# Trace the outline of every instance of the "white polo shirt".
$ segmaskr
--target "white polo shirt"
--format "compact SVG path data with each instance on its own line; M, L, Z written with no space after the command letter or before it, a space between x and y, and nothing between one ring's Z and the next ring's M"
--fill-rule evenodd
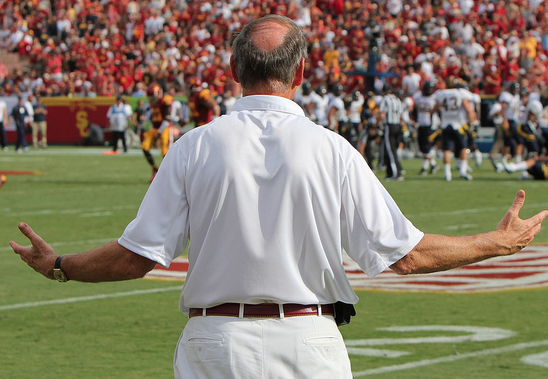
M181 295L180 308L186 313L189 307L208 307L227 302L248 303L274 302L279 303L324 304L339 301L355 304L358 300L349 283L342 264L342 248L350 255L370 277L377 275L412 250L423 236L401 213L394 201L374 175L361 155L343 138L306 118L299 105L287 99L273 96L247 96L238 100L230 113L185 134L169 150L139 209L136 219L129 224L119 241L121 245L136 253L166 266L184 251L189 239L189 272Z

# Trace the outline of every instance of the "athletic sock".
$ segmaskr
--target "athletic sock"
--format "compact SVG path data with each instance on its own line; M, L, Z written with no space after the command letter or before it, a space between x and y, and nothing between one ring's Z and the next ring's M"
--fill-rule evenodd
M462 160L461 162L459 171L461 176L466 176L468 173L468 162L466 160Z
M517 162L513 164L515 171L526 171L528 168L527 162L525 161L520 161L522 162Z
M445 177L447 178L451 178L452 174L451 173L451 165L450 163L446 163L445 165L444 163L444 169Z

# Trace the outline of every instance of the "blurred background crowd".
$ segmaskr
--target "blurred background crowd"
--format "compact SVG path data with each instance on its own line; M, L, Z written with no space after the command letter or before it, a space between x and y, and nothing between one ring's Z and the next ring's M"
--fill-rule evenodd
M239 89L231 79L229 65L231 36L249 20L270 13L286 15L303 27L311 44L306 77L313 86L342 84L347 94L357 89L365 93L366 77L354 73L366 70L394 73L390 78L376 78L375 89L382 88L382 81L389 81L393 87L403 89L410 95L419 90L423 82L432 80L442 87L448 77L457 77L467 82L470 92L497 96L509 83L517 82L532 92L543 94L547 91L548 47L548 4L539 0L381 0L377 1L327 0L222 0L216 1L188 0L16 0L3 3L0 12L0 46L3 54L17 53L24 63L12 68L0 63L0 97L32 92L45 96L144 96L148 85L155 81L167 92L172 86L176 93L184 94L189 84L199 80L221 96L227 92L238 96ZM378 45L378 58L370 60L371 44Z

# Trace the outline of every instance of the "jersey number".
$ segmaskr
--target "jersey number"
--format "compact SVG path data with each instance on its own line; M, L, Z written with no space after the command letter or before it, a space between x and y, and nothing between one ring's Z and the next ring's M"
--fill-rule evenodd
M447 111L457 111L459 108L458 104L457 99L456 97L449 97L451 98L446 98L443 100L442 107Z

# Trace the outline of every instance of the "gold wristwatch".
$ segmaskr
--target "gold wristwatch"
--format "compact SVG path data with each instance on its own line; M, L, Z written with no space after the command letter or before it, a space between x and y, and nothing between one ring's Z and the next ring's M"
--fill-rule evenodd
M55 278L58 282L66 282L69 280L65 272L62 270L61 265L61 261L63 257L64 256L60 256L56 259L54 267L53 274Z

